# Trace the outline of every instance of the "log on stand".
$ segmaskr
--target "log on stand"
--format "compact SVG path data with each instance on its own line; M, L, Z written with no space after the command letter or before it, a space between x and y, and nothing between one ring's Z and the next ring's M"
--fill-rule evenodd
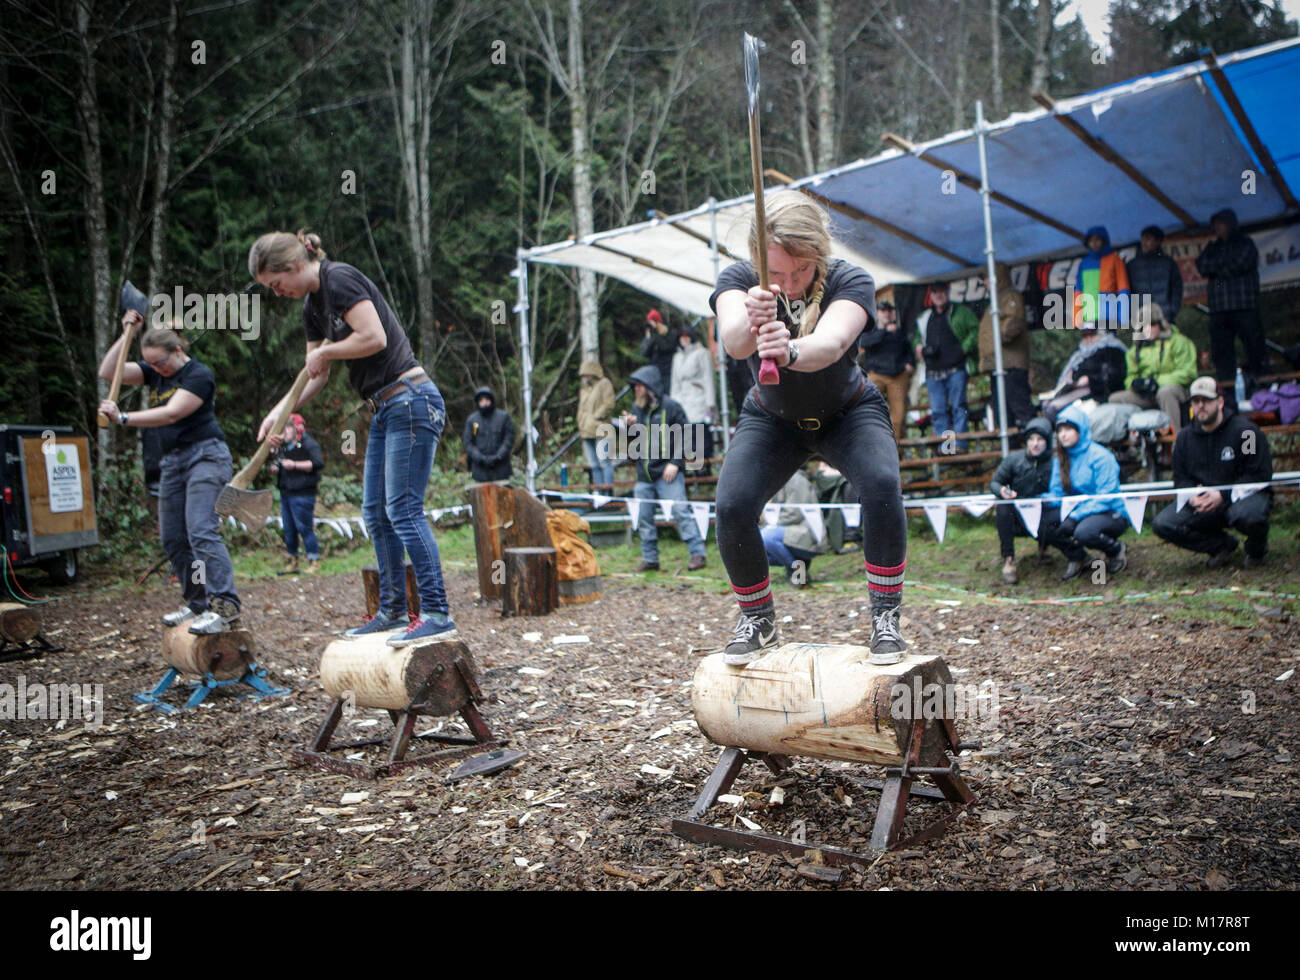
M0 662L35 658L60 649L51 645L41 635L42 619L39 607L15 603L0 603Z
M505 586L502 601L502 616L547 615L558 607L558 584L556 564L556 549L549 547L525 547L505 549Z
M164 629L161 655L170 668L153 690L135 694L134 699L169 714L178 710L162 697L181 676L189 677L192 694L183 708L197 707L215 689L239 684L252 688L253 693L239 695L240 699L260 700L267 696L289 694L289 689L272 687L267 683L265 670L256 662L256 647L253 635L249 630L228 630L212 634L194 634L189 632L187 624Z
M776 773L788 767L791 755L885 766L886 777L871 841L872 849L883 850L930 838L976 799L963 781L956 759L961 750L978 746L959 742L954 723L957 699L966 700L967 689L955 686L944 660L936 656L908 656L894 666L870 666L867 647L792 643L774 649L745 667L726 666L721 653L703 659L695 672L691 693L696 722L707 737L726 748L687 819L673 820L674 833L704 843L798 855L817 849L829 865L870 860L869 856L700 822L717 798L728 791L746 761L761 761ZM958 808L906 842L899 841L909 795L944 798ZM913 780L928 776L939 789L912 788Z
M337 772L374 779L412 766L429 765L481 748L493 749L506 741L494 738L476 706L484 699L477 683L474 659L466 644L457 639L437 640L395 648L388 646L385 633L336 640L327 645L322 655L320 671L321 684L334 700L322 725L309 747L293 752L293 760ZM377 765L337 757L330 752L381 744L387 740L376 738L331 745L334 733L347 708L375 708L387 710L395 728L385 761ZM413 734L419 716L440 717L459 713L469 728L470 735L433 733ZM455 747L408 760L406 754L414 736Z
M374 617L380 609L380 592L378 568L377 564L371 564L363 567L361 572L365 597L366 613L368 617ZM405 564L405 584L407 608L408 615L413 619L418 618L420 613L420 598L412 564L408 560Z

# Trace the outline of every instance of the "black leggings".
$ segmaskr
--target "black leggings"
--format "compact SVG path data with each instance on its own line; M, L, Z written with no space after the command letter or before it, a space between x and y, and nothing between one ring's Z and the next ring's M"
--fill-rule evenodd
M868 565L892 571L875 573L869 568L871 589L897 593L901 588L902 567L905 563L907 527L899 479L898 453L887 405L875 387L869 384L864 395L843 417L817 431L805 431L766 412L756 404L752 391L745 401L717 482L717 546L734 589L754 587L767 580L768 566L758 521L766 504L810 456L817 453L846 477L861 501L864 555Z

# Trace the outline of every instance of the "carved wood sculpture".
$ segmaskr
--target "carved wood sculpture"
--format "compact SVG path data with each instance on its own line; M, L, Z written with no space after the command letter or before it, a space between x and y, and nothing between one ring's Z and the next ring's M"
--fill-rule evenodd
M547 524L550 540L557 553L557 575L559 582L559 602L566 604L585 603L601 596L600 570L592 546L580 536L590 532L588 523L572 511L564 509L551 509L547 515Z

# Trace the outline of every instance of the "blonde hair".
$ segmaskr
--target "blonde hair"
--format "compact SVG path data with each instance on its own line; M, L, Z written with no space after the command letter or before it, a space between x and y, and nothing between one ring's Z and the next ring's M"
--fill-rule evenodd
M146 348L162 349L169 353L188 352L188 344L179 334L176 330L168 327L150 327L142 336L140 342L141 352ZM174 318L173 325L178 324Z
M815 261L816 272L809 288L809 297L800 320L797 336L805 336L814 330L820 315L831 245L828 216L824 209L804 194L793 191L779 191L766 200L765 215L767 245L780 247L793 258ZM751 256L757 256L759 250L757 221L752 221L748 244Z
M327 256L321 245L320 236L301 228L295 235L285 232L273 232L262 235L251 246L248 257L248 270L251 278L256 279L265 271L282 272L292 271L296 264L325 260Z

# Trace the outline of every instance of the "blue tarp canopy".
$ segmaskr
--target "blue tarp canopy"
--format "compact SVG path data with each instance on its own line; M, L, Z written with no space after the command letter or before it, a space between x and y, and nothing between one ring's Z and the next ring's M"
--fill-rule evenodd
M986 129L990 189L1009 200L991 202L993 238L998 259L1010 263L1051 258L1079 250L1085 228L1105 224L1116 247L1137 240L1141 228L1154 223L1170 234L1207 225L1212 212L1231 206L1245 226L1297 215L1294 193L1300 188L1300 133L1294 101L1300 91L1300 38L1254 48L1218 59L1229 92L1204 61L1171 69L989 124ZM905 150L894 149L789 183L825 200L831 215L837 255L868 268L880 284L953 278L983 269L985 232L979 190L946 177L937 163L978 179L980 172L976 132L966 129ZM626 282L684 310L708 316L707 300L715 274L710 242L715 220L721 265L749 256L745 241L752 209L752 194L651 221L522 252L527 261L588 268ZM1234 96L1273 164L1261 159L1231 109Z

